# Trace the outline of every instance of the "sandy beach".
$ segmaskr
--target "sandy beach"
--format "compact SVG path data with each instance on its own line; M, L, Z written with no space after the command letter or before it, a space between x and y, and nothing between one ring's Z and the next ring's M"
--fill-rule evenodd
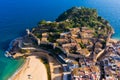
M48 79L47 75L47 71L45 65L40 61L41 60L35 57L37 56L31 56L27 57L27 59L24 65L23 66L20 70L21 71L17 71L19 72L10 80L48 80L47 77Z
M119 40L111 38L110 41L111 42L115 42L115 43L119 41Z

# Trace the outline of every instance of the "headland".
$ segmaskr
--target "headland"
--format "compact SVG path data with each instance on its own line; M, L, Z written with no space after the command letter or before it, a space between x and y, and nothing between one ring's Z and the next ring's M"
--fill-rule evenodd
M81 7L72 7L72 8L66 11L59 16L54 22L48 21L43 20L38 23L37 27L33 28L31 31L28 29L26 30L27 34L27 35L24 36L15 40L12 44L14 46L7 51L7 55L16 58L22 57L26 59L27 58L29 58L33 61L29 64L35 64L34 61L35 60L37 68L35 69L37 70L35 70L38 75L34 75L32 76L31 77L32 73L28 76L26 75L32 71L33 70L26 70L26 71L22 73L19 71L21 76L24 77L24 76L30 78L34 76L39 77L43 74L39 74L38 73L40 73L40 69L38 66L43 65L37 60L39 59L43 59L43 62L47 60L47 73L44 67L42 67L44 71L43 72L47 74L48 78L50 80L68 80L85 79L89 80L91 79L96 80L100 80L104 79L108 80L112 79L113 80L120 79L120 71L119 73L120 67L120 41L115 40L110 38L114 32L108 21L104 19L100 16L97 13L96 9L93 9ZM52 58L56 60L56 62L51 62ZM37 59L36 60L34 56L32 55L36 55ZM23 71L26 66L22 68ZM57 63L57 65L56 66L53 64ZM31 65L32 69L35 68ZM45 53L41 53L42 50ZM37 78L33 80L38 80L38 78ZM17 80L19 79L17 76ZM46 55L48 56L43 56Z

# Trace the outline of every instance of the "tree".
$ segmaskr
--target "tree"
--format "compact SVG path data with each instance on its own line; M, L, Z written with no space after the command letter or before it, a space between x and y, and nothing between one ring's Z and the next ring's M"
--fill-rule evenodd
M100 17L99 15L97 19L99 20L97 21L99 21L103 20L102 19L101 15Z
M41 20L38 24L38 25L42 25L46 24L46 20Z

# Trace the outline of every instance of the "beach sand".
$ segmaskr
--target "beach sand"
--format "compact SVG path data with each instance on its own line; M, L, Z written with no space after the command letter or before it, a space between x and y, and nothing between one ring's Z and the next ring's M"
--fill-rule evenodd
M41 59L36 58L36 56L30 56L28 57L27 58L27 59L25 63L21 69L19 72L18 70L18 73L14 76L15 77L11 79L14 80L48 80L46 67L45 66L40 60Z
M120 41L116 39L112 39L111 37L110 42L118 43L116 42Z

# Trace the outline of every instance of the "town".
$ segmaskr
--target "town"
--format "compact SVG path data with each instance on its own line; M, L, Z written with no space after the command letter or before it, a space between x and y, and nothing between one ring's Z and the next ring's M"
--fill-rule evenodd
M111 37L114 32L108 22L99 16L97 14L95 10L84 8L79 8L73 7L64 13L58 17L55 22L48 21L44 21L44 20L39 23L37 27L33 28L32 30L26 29L27 34L23 37L18 38L12 42L12 48L11 46L7 52L6 50L7 56L12 56L13 58L24 57L30 56L33 52L37 54L40 50L48 54L47 55L51 56L59 63L60 75L62 72L62 80L119 80L120 78L120 41L115 40L111 39ZM51 78L50 80L60 80L58 79L53 79L52 76L53 72L50 72ZM92 17L94 19L89 21L89 16L90 18ZM77 15L82 14L79 16ZM45 58L48 59L48 57ZM71 13L70 15L68 14ZM51 70L51 65L50 68Z

